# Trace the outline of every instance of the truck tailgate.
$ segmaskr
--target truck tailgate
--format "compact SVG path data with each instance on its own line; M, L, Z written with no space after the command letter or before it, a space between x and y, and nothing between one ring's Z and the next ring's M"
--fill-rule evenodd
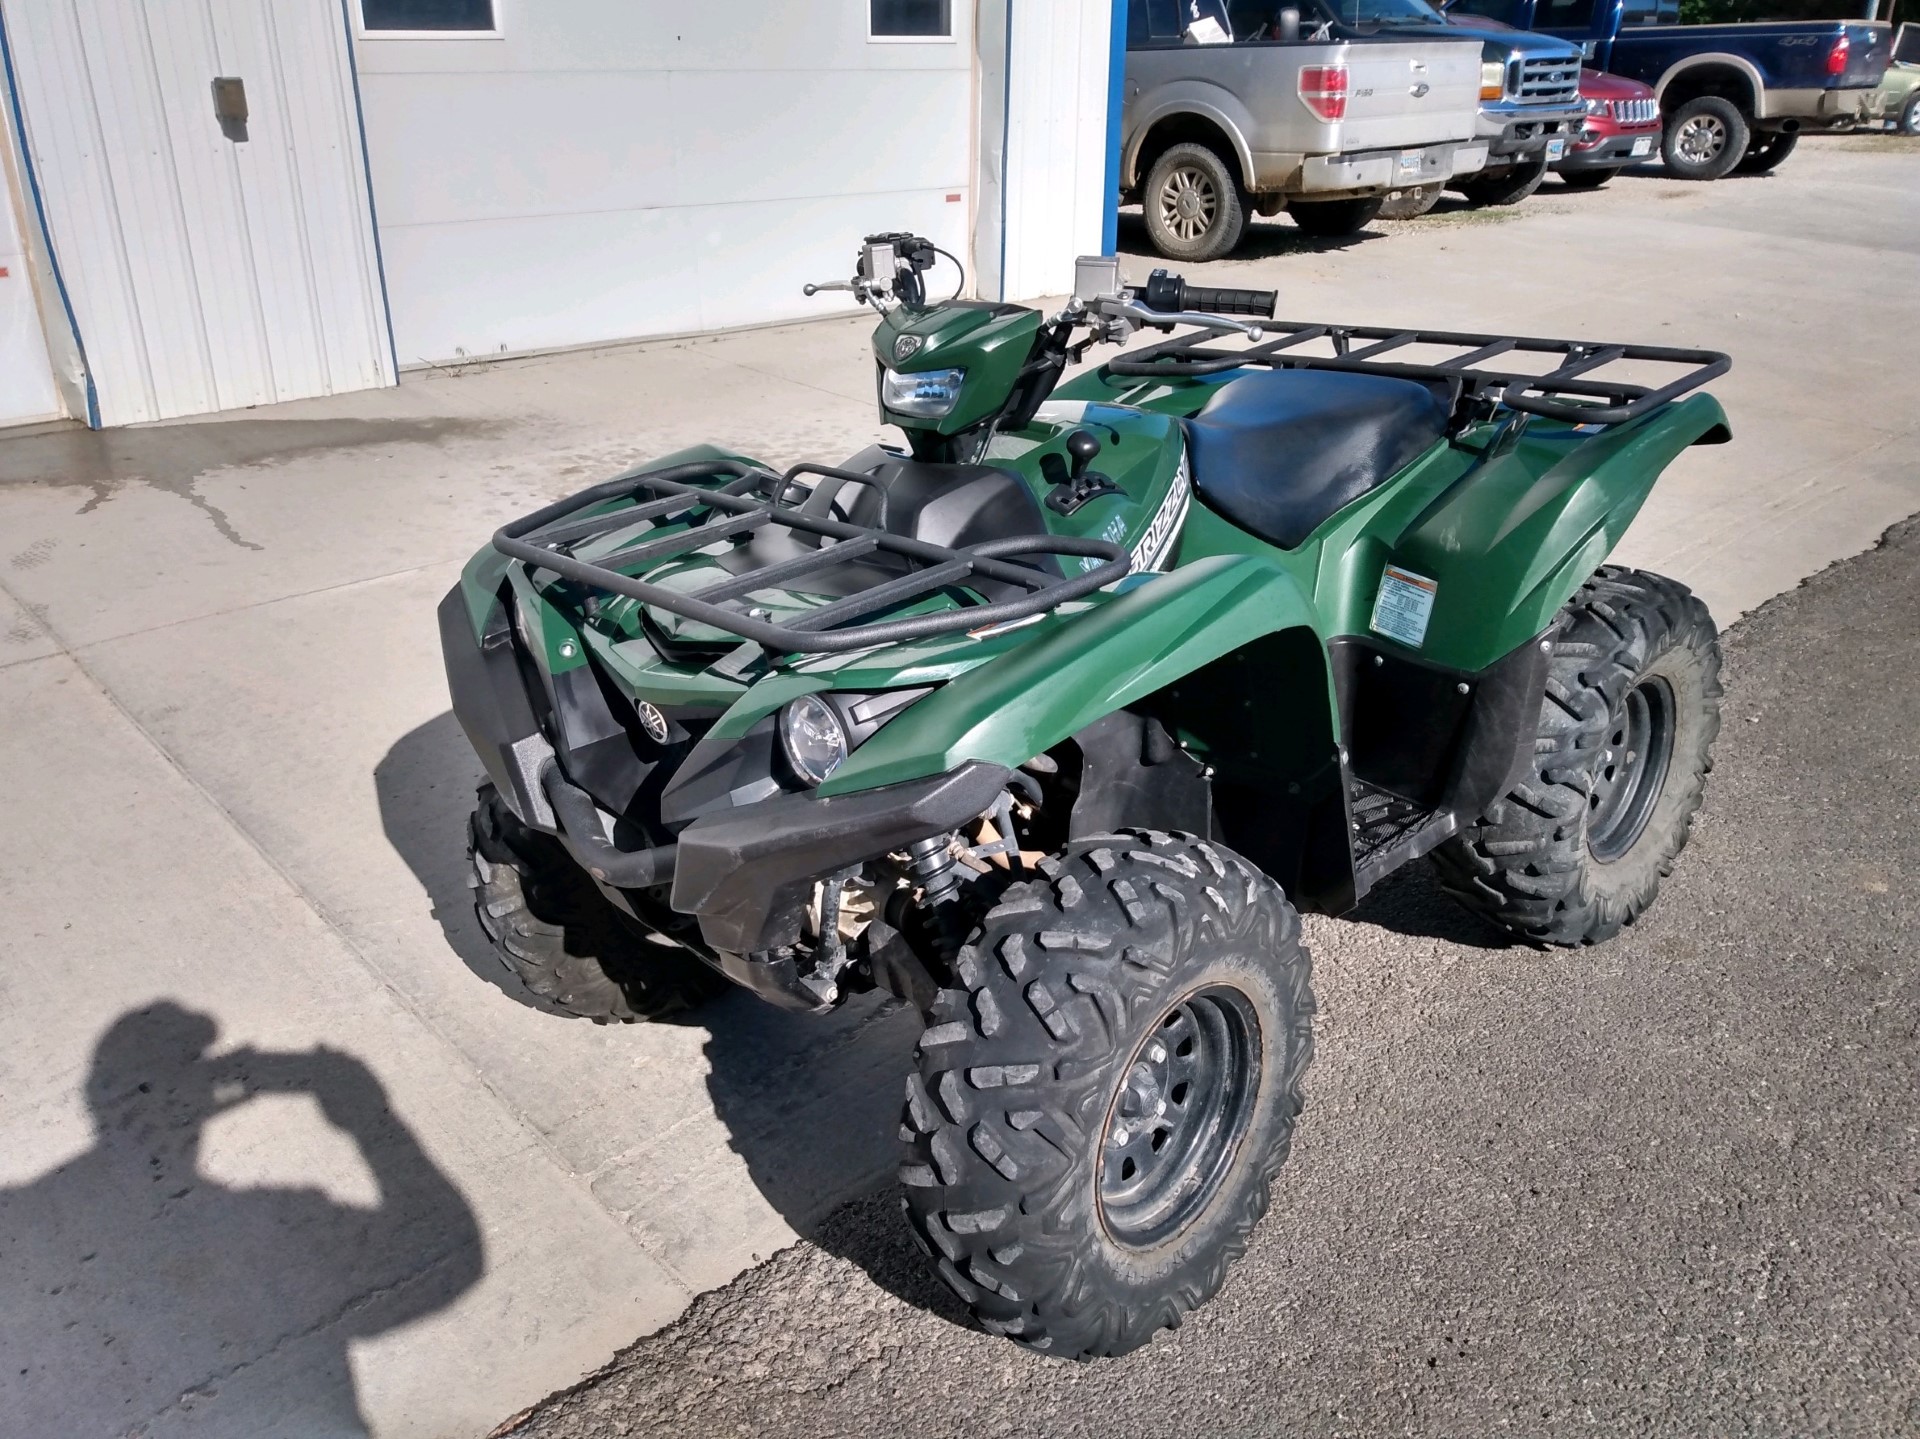
M1345 151L1416 145L1463 138L1459 117L1477 108L1481 51L1479 41L1422 43L1360 40L1348 45L1349 98L1345 121L1339 126L1339 145Z
M1873 87L1879 85L1891 58L1890 28L1883 23L1848 22L1843 26L1849 42L1846 68L1837 83L1836 88Z

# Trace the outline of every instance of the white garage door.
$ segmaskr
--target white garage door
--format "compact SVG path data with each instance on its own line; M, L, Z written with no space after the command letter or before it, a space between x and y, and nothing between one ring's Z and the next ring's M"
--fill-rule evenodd
M2 0L26 136L98 400L99 424L113 425L390 384L395 380L341 0Z

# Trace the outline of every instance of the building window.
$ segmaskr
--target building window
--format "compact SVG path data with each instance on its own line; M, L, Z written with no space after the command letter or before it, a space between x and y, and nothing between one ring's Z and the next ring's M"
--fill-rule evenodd
M362 31L369 34L401 32L419 34L497 34L493 0L361 0Z
M877 39L952 39L951 0L870 0L870 35Z

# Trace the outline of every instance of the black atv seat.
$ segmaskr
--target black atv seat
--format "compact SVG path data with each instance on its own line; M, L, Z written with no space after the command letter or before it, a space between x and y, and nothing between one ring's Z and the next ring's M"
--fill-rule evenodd
M1194 488L1212 508L1251 533L1285 550L1298 546L1333 513L1377 487L1445 434L1450 406L1427 384L1387 376L1312 370L1265 370L1228 380L1187 426Z

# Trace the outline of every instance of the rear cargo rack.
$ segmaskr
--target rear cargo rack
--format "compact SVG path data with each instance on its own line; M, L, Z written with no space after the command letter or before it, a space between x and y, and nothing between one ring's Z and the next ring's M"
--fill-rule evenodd
M1206 343L1215 336L1184 335L1110 361L1104 367L1115 375L1168 378L1216 373L1247 365L1376 374L1424 382L1444 381L1456 386L1456 414L1461 402L1498 402L1511 409L1578 424L1615 425L1632 421L1727 372L1732 362L1726 354L1703 350L1470 333L1261 320L1262 331L1281 335L1243 349L1223 349ZM1684 367L1673 379L1656 386L1595 377L1594 372L1623 361ZM1545 373L1482 368L1487 362L1522 353L1565 356L1565 363ZM1427 364L1390 358L1411 346L1447 347L1461 352ZM1296 347L1327 340L1333 355L1298 354Z
M624 473L502 527L492 537L495 551L558 576L720 629L775 653L842 652L936 635L975 630L1043 613L1125 577L1131 566L1126 549L1108 541L1046 534L1014 536L957 549L837 519L783 500L803 473L848 482L873 483L872 475L808 463L780 474L738 460L710 460ZM795 558L725 577L703 589L684 592L636 578L622 571L692 556L724 540L743 540L766 525L821 537L817 547ZM777 623L749 614L750 596L766 588L786 588L847 562L890 556L905 572ZM850 622L944 592L961 602L953 608L858 625ZM1100 563L1064 578L1013 556L1089 559ZM590 562L573 555L572 548L645 524L618 547ZM983 582L1025 592L996 603L977 598L968 587ZM627 500L635 503L586 515L582 511Z

